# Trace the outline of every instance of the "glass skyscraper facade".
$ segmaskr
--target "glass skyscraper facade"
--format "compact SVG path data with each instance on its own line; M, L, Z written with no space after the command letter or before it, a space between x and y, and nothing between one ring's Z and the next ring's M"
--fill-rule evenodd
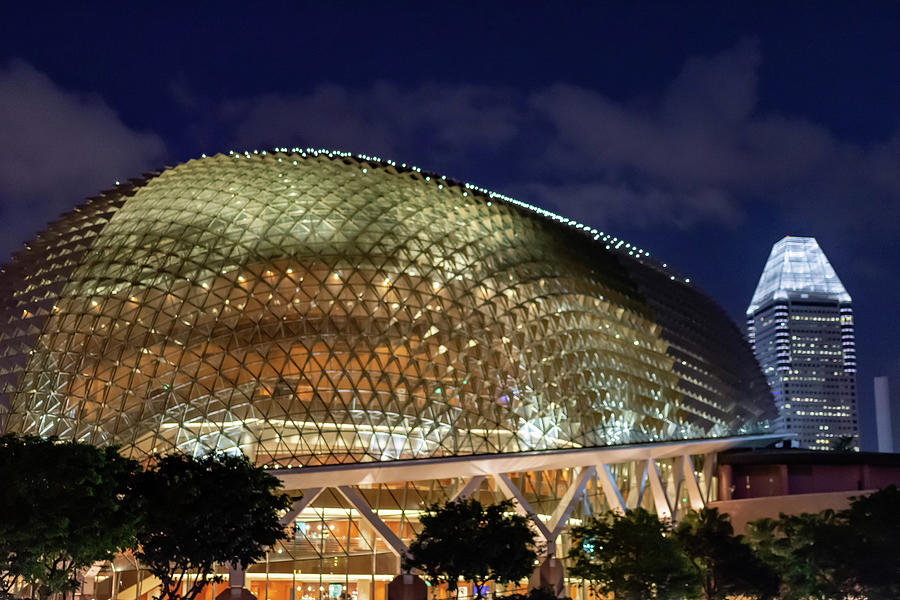
M774 245L747 311L748 337L773 393L778 411L776 431L796 434L801 447L813 449L833 449L841 438L852 437L855 450L859 448L859 433L856 391L856 362L852 300L815 238L787 236Z

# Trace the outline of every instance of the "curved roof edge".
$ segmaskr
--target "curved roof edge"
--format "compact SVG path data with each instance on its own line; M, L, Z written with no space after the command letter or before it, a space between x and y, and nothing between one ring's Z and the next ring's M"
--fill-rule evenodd
M605 245L606 249L639 262L663 273L671 280L690 286L692 280L679 274L667 264L652 258L650 252L616 236L545 209L497 192L463 181L430 171L408 163L403 163L371 155L353 153L333 149L288 147L276 147L269 151L256 149L240 151L230 150L227 155L237 159L283 154L287 156L298 155L302 158L315 157L324 157L332 159L348 159L380 168L392 168L399 173L419 173L425 181L430 181L439 186L445 185L458 187L466 193L470 192L478 195L489 201L498 201L569 227L577 232ZM207 154L201 154L201 158L207 158Z

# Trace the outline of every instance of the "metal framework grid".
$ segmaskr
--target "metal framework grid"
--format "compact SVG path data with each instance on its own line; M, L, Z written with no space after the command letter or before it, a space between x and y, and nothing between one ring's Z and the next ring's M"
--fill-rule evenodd
M358 600L381 598L378 588L399 572L399 560L418 528L418 516L426 504L476 495L483 503L511 498L517 511L530 517L545 557L566 555L570 545L569 526L607 509L620 511L640 506L656 512L661 518L677 520L688 510L698 508L715 499L715 455L732 448L760 447L782 438L774 434L717 439L671 442L588 449L539 451L502 455L423 459L374 464L316 466L272 471L292 493L303 495L282 518L283 525L295 527L295 538L273 549L264 562L251 566L247 573L231 568L228 586L252 588L257 595L275 600L297 600L302 597L324 598L327 585L341 585L343 590L352 590ZM155 589L160 583L151 577L137 577L139 581L120 589L117 581L134 581L134 564L121 557L115 570L98 564L86 574L82 597L111 597L93 581L100 572L118 589L112 600L131 600ZM205 593L212 599L212 587Z
M767 415L772 403L741 334L718 307L638 252L614 248L595 231L463 184L387 163L335 154L277 153L197 159L129 184L63 217L14 260L4 273L0 346L1 403L9 406L2 429L120 446L140 460L157 451L242 451L261 464L284 467L585 447L726 435Z
M284 520L297 526L295 538L248 571L251 584L265 577L268 598L295 600L296 581L349 582L354 575L360 599L378 599L372 587L377 577L393 576L425 505L469 494L488 502L510 497L532 520L550 555L567 551L567 526L606 508L645 506L672 518L703 503L709 493L715 451L768 438L712 439L747 431L774 413L770 394L743 337L721 308L649 255L607 234L497 194L403 165L338 152L282 152L201 158L136 180L90 200L53 224L7 265L0 276L0 430L120 445L124 453L143 460L155 452L244 452L305 495ZM142 595L139 582L117 594L123 600Z
M250 578L276 582L289 574L295 579L319 579L352 582L399 573L399 560L419 528L418 517L427 504L472 496L488 504L506 498L513 500L516 510L530 518L545 556L565 556L569 548L569 526L608 509L619 511L640 506L656 512L661 518L675 520L715 499L715 456L729 448L765 446L782 436L764 435L573 450L554 450L505 455L410 460L372 465L336 465L274 471L288 489L303 494L281 521L287 526L295 525L296 537L278 548L265 563L250 568ZM235 574L241 582L244 574Z

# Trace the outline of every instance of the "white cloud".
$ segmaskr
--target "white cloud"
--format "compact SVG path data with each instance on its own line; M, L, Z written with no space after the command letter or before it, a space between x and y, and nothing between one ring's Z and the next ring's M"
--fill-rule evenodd
M800 119L755 114L758 54L755 44L746 41L733 50L714 57L690 59L681 72L651 108L637 108L610 99L599 93L568 85L557 85L536 95L533 100L536 110L552 123L557 133L552 156L565 157L560 166L575 164L578 170L610 172L628 170L678 188L713 185L726 187L767 186L804 177L835 152L835 144L827 130Z
M381 82L362 90L353 90L337 85L320 85L308 94L289 95L271 94L229 103L222 114L235 123L235 143L238 148L292 145L333 148L386 156L418 153L417 148L426 147L428 153L460 152L477 145L497 146L509 142L516 134L521 115L510 105L514 94L505 90L485 86L428 84L408 90L391 83Z
M520 193L523 200L554 206L568 215L605 228L674 226L683 230L708 223L737 228L753 212L747 203L761 203L790 221L814 211L816 216L844 211L848 193L859 203L845 220L862 219L858 215L877 213L886 200L900 195L900 134L883 144L863 147L838 140L827 128L800 117L761 111L757 100L762 56L756 40L748 39L721 53L690 58L663 90L635 101L615 99L601 91L563 83L525 92L489 85L431 83L409 86L384 81L361 88L322 83L306 93L275 94L236 99L223 107L219 115L235 149L299 146L325 147L381 156L463 177L489 172L495 179L474 183L495 185L499 191Z
M328 147L378 155L460 173L483 171L483 165L473 168L473 161L492 162L504 173L506 188L527 194L524 200L553 205L570 215L603 227L650 227L667 224L686 229L706 222L735 227L744 221L746 201L765 202L789 215L809 209L810 203L824 203L839 211L838 199L850 188L877 188L871 197L900 193L896 164L900 157L900 136L879 146L863 148L840 142L824 127L798 117L761 113L757 105L760 52L755 41L749 39L718 55L692 58L653 102L617 101L597 91L563 83L524 94L493 86L434 84L406 87L384 82L362 89L323 84L306 94L284 95L273 94L232 102L223 112L233 124L237 148L289 145Z
M14 61L0 68L0 130L4 139L0 149L0 188L2 217L0 255L4 255L61 212L87 196L113 186L115 180L138 176L145 170L159 166L165 150L162 140L154 134L137 132L126 126L111 108L98 96L64 90L24 61Z
M523 189L530 199L540 205L558 207L559 212L586 223L625 223L634 228L651 228L662 224L682 230L687 230L702 222L713 222L731 226L739 225L745 217L742 207L734 200L716 189L704 188L688 193L675 192L657 187L635 186L623 183L589 182L583 183L552 185L536 183L527 185Z

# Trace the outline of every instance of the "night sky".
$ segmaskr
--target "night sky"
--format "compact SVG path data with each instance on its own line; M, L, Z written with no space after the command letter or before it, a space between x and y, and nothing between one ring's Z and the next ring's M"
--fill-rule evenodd
M724 305L743 329L744 314L772 244L786 234L816 236L853 298L856 317L864 447L873 448L872 376L891 374L895 406L900 408L900 149L900 2L616 3L601 8L587 2L369 3L336 1L312 3L112 3L105 7L19 3L3 6L0 31L0 263L62 211L115 182L204 154L281 146L334 148L407 162L537 204L634 242L688 277Z

